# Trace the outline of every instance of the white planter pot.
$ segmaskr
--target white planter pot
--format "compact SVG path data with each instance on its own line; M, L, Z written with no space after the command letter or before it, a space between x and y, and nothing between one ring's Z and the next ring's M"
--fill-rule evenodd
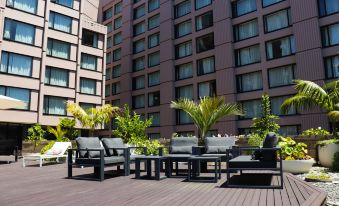
M315 163L314 159L310 159L308 160L283 160L283 170L284 172L295 173L308 173L310 169L311 169L313 164Z
M318 154L319 162L322 166L327 167L332 167L333 158L335 153L339 151L339 144L329 144L322 146L318 146Z

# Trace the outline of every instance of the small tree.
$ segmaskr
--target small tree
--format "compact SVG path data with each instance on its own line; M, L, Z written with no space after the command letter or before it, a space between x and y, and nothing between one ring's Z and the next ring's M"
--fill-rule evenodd
M47 126L47 131L55 136L57 142L62 142L69 141L69 139L64 135L66 135L66 131L61 128L60 124L59 124L54 128L49 126L48 128Z
M71 140L72 140L76 139L79 135L79 130L75 128L76 122L76 120L74 119L66 118L62 118L61 120L60 118L59 124L61 127L65 132L65 137L66 137Z
M127 143L138 144L142 141L148 140L147 139L146 128L150 126L152 123L152 118L148 119L144 121L141 119L140 115L135 112L131 113L129 106L125 104L122 112L116 116L115 121L116 119L117 129L113 130L112 133L114 136L123 138Z
M40 124L36 124L34 125L28 129L28 137L27 135L26 140L34 144L33 151L31 152L35 152L36 151L36 147L44 140L45 131L42 128Z

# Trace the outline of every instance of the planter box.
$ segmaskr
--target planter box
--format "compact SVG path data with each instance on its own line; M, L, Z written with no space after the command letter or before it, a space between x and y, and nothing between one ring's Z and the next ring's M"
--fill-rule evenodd
M315 162L315 160L314 159L311 159L307 160L283 160L282 166L283 164L283 170L284 172L295 173L308 173L312 167Z
M322 166L330 168L331 166L332 168L333 158L335 153L339 151L339 144L327 144L329 145L319 146L318 147L318 154L319 162Z

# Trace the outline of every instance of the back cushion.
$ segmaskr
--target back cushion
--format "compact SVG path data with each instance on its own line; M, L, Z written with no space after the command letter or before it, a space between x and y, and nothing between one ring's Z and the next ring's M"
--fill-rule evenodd
M171 141L170 145L171 153L174 154L192 154L192 147L194 146L198 146L198 139L195 137L179 137L175 138L172 138Z
M226 150L232 148L235 144L235 138L233 137L206 137L205 140L205 145L206 153L210 153L208 154L215 153L226 153Z
M78 137L77 139L76 137L76 142L79 149L99 149L101 148L100 141L98 137ZM87 151L80 151L80 157L89 157L93 158L96 157L100 157L100 152L98 151L89 151L87 154Z
M123 150L119 150L113 149L111 148L124 148L126 147L123 142L121 138L102 138L102 140L101 140L108 154L108 155L113 156L120 156L124 154Z
M263 145L263 148L272 148L276 147L278 142L278 138L276 134L271 132L266 135ZM267 161L272 161L276 160L276 151L263 151L261 152L262 158L262 160Z

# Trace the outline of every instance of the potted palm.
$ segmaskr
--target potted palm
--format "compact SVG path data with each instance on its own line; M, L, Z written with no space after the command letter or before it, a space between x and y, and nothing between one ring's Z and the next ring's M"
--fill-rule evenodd
M307 155L307 145L304 143L300 142L298 143L294 141L291 137L283 138L285 137L280 137L280 140L278 144L281 148L282 155L283 161L283 169L285 172L296 173L308 173L312 167L312 166L315 162L314 159Z
M329 118L332 123L332 133L335 137L332 139L319 142L318 147L318 156L320 164L326 167L331 167L334 154L339 150L339 140L337 137L337 124L339 120L339 79L336 80L321 86L311 81L301 80L295 80L295 88L297 91L296 95L287 99L281 106L281 110L286 113L291 107L295 107L304 110L309 110L317 107L327 112Z

